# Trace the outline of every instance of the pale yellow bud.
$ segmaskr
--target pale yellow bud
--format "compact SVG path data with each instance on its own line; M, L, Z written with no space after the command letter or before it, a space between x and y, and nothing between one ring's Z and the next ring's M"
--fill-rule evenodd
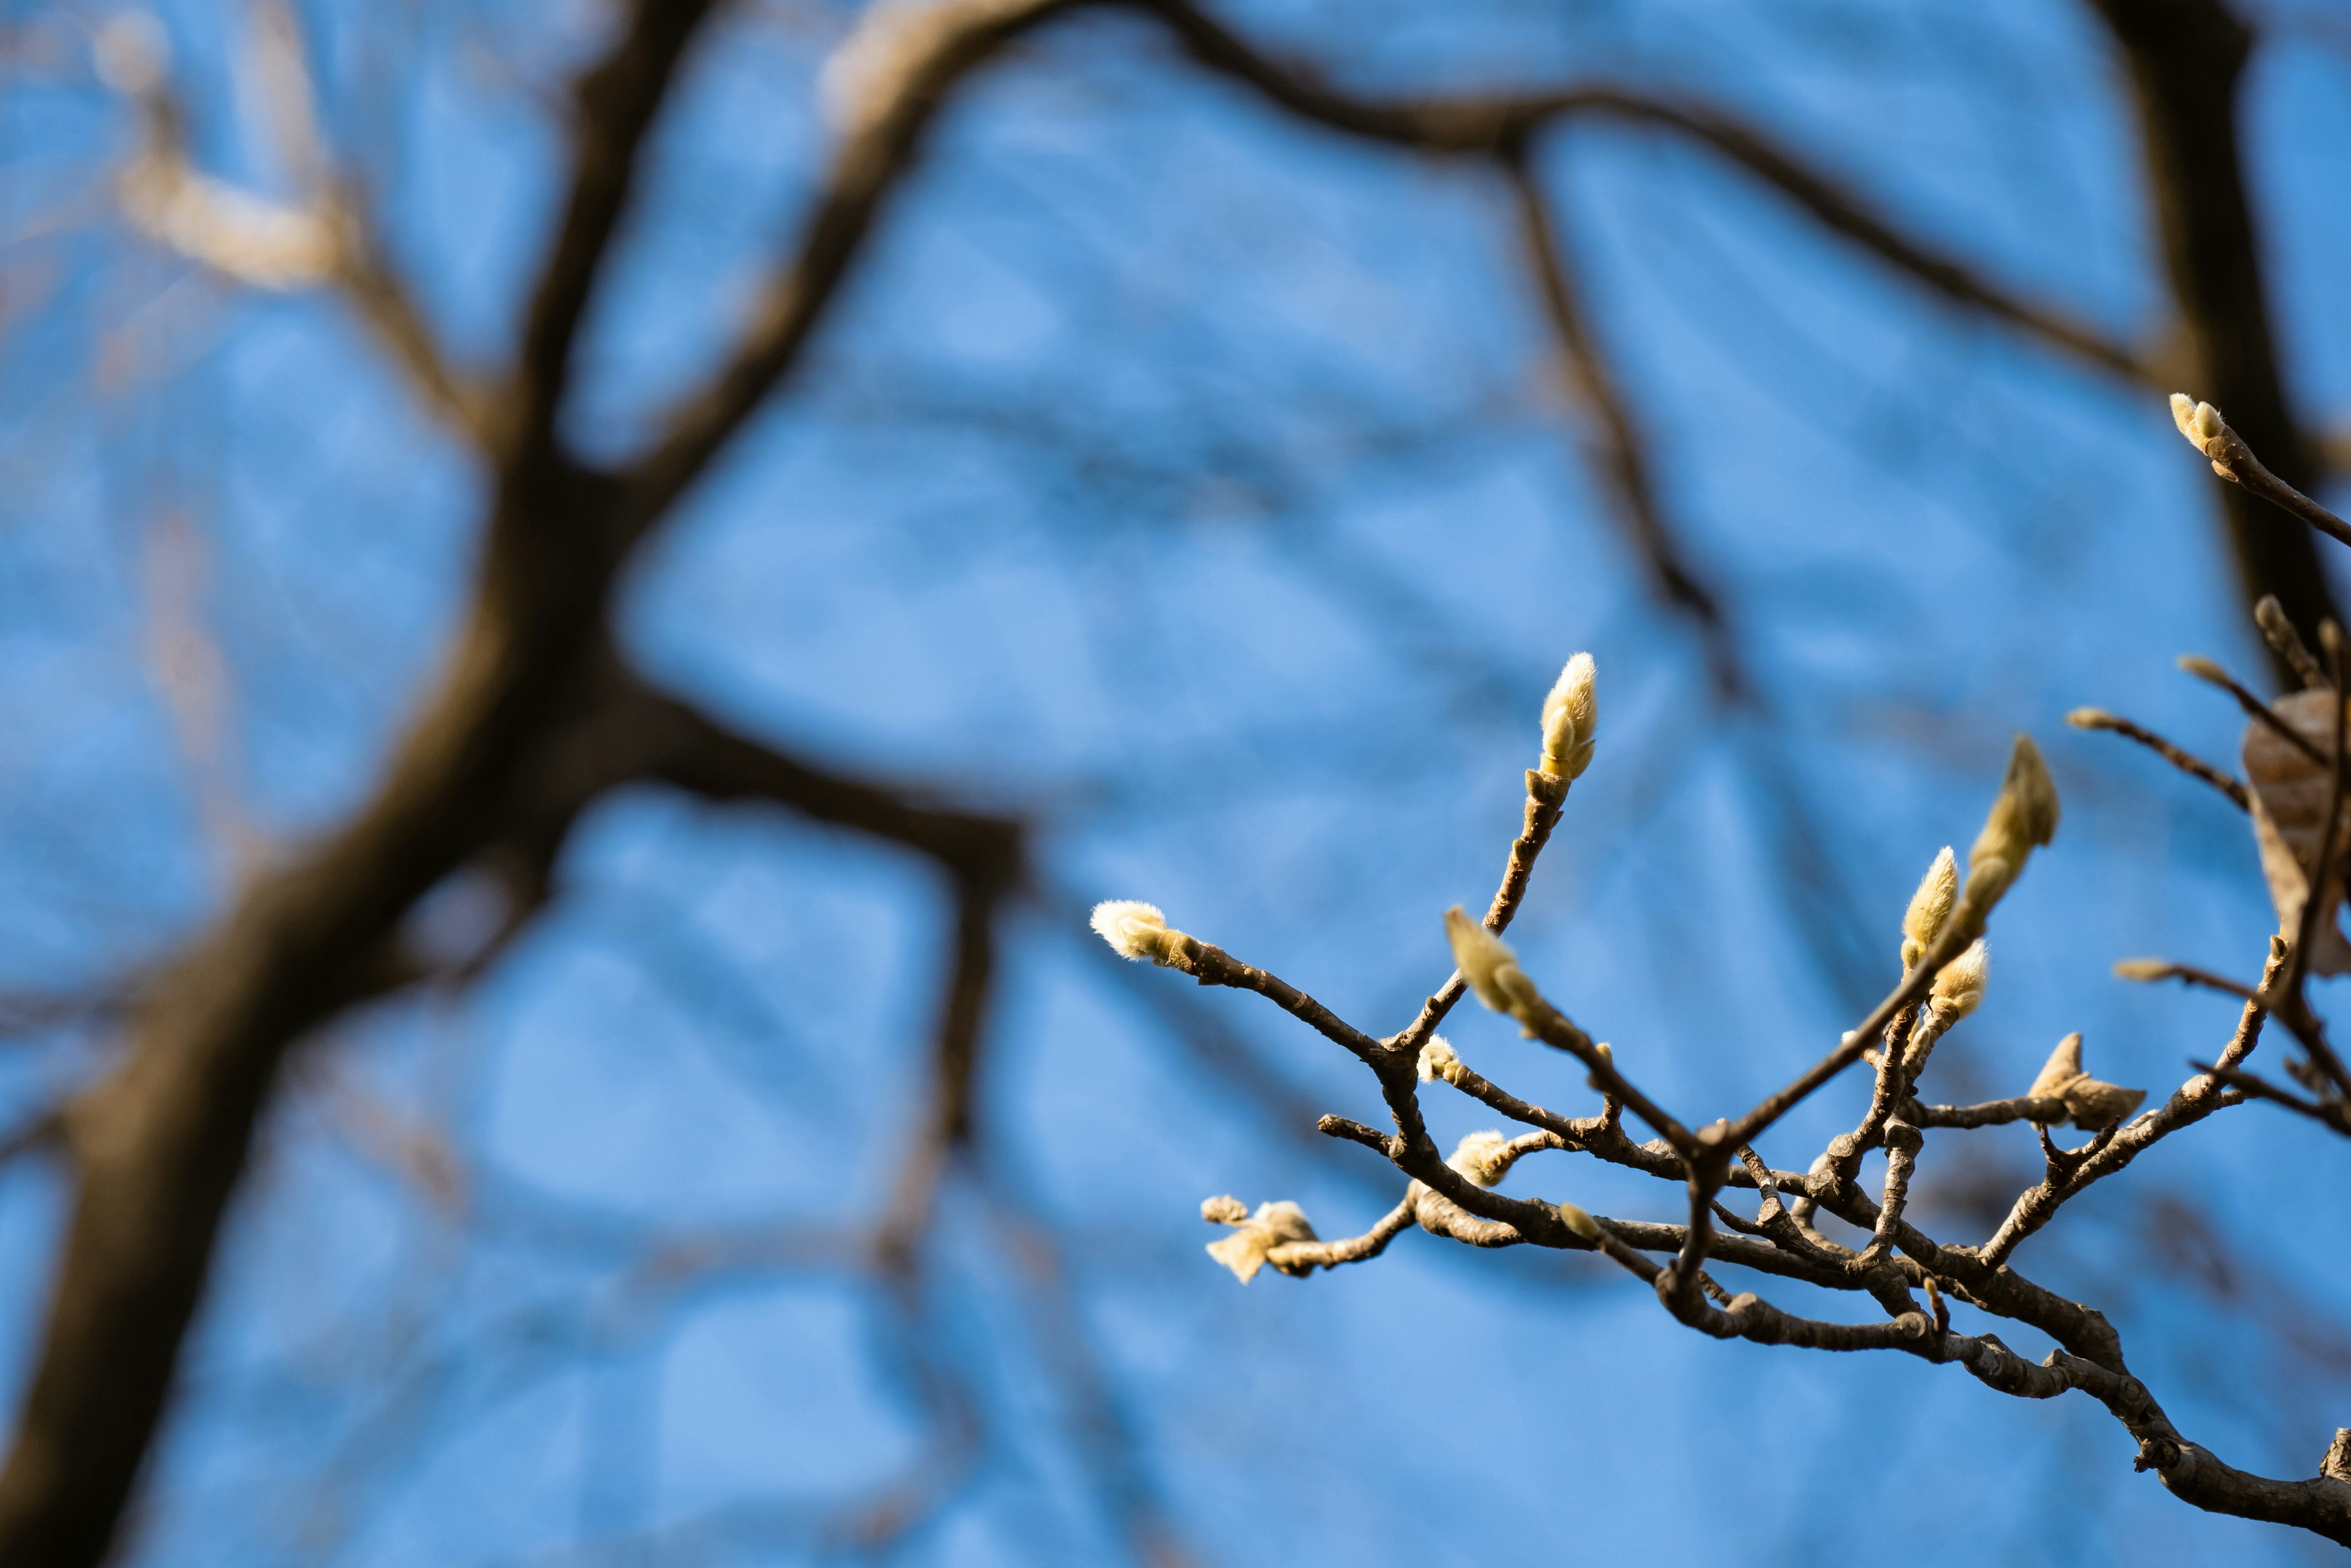
M2192 400L2185 394L2175 393L2170 396L2169 402L2176 426L2183 436L2209 456L2216 455L2210 451L2211 444L2219 441L2225 428L2225 423L2218 410L2210 403Z
M1450 1083L1454 1082L1462 1066L1454 1050L1442 1035L1433 1035L1420 1051L1417 1061L1419 1081L1426 1083L1440 1077Z
M2001 789L1970 852L1968 899L1979 916L1987 912L2022 870L2032 849L2051 841L2060 817L2058 796L2041 755L2028 735L2017 734Z
M1149 960L1164 966L1172 963L1184 934L1168 929L1163 913L1155 905L1136 901L1105 901L1096 905L1090 919L1092 929L1119 955L1133 961Z
M1590 653L1579 652L1567 662L1541 709L1542 750L1539 771L1573 781L1586 769L1593 755L1596 725L1595 664Z
M1460 1140L1447 1164L1479 1187L1490 1187L1496 1185L1508 1171L1515 1157L1510 1151L1510 1139L1497 1129L1469 1133Z
M1561 1219L1573 1233L1587 1242L1597 1244L1603 1235L1602 1228L1591 1214L1573 1203L1562 1202L1557 1207Z
M2163 960L2149 958L2134 958L2118 961L2113 967L2113 972L2117 977L2138 982L2157 982L2171 977L2174 972L2174 966Z
M1930 991L1936 1019L1946 1030L1970 1015L1981 1002L1988 980L1989 956L1985 943L1978 938L1938 973Z
M1958 877L1955 855L1949 846L1945 846L1930 865L1909 903L1902 921L1901 961L1906 971L1913 967L1939 933L1951 912L1957 897Z
M1446 913L1446 927L1458 966L1470 989L1488 1009L1507 1013L1539 999L1531 981L1518 968L1513 949L1455 905Z

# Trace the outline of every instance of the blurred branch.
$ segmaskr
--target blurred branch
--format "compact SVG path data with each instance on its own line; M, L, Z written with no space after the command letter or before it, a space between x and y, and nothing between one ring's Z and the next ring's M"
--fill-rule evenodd
M1934 291L2123 377L2153 384L2151 370L2138 355L2060 313L2018 298L1980 277L1972 268L1902 233L1875 213L1868 202L1819 172L1760 131L1711 109L1677 103L1606 85L1573 88L1520 97L1470 98L1383 102L1353 98L1258 51L1186 0L1128 0L1164 20L1199 63L1253 87L1271 101L1294 114L1350 134L1435 152L1490 155L1524 143L1549 122L1580 117L1610 119L1666 130L1713 150L1797 204L1817 222Z
M286 1051L305 1033L363 994L407 907L498 833L496 805L549 727L576 713L582 695L579 661L598 648L612 561L580 547L580 511L599 492L548 445L580 310L624 201L640 145L704 7L644 0L580 87L575 173L560 238L534 298L521 382L526 416L496 474L487 561L457 653L423 716L397 749L372 801L325 841L245 886L231 909L162 976L138 1012L129 1059L78 1104L70 1125L78 1181L52 1294L16 1435L0 1478L0 1562L93 1568L105 1558L154 1435L226 1207Z
M107 76L137 106L141 128L141 147L118 181L124 214L153 240L240 283L270 291L340 287L435 415L469 441L485 442L490 434L489 412L483 392L464 383L447 363L431 329L392 267L365 193L353 185L338 187L316 142L308 82L297 39L282 38L266 51L273 68L266 72L285 159L303 182L307 197L299 206L274 203L204 174L187 158L186 111L172 87L163 54L144 26L119 20L100 40L101 63ZM264 35L295 26L289 7L264 7Z
M1514 194L1526 256L1559 347L1560 379L1584 410L1594 466L1604 476L1621 528L1645 563L1660 597L1689 616L1698 632L1719 697L1734 701L1752 693L1718 592L1700 579L1657 499L1645 440L1633 420L1621 387L1589 323L1556 235L1557 219L1528 162L1524 146L1511 146L1501 158Z
M792 259L766 285L731 360L701 390L671 412L657 444L623 478L622 548L659 518L788 373L872 228L883 199L914 163L925 135L955 87L1027 30L1076 3L1072 0L948 0L920 10L885 7L870 14L842 52L854 72L830 72L847 124Z
M2221 0L2088 0L2120 49L2133 91L2152 207L2187 342L2187 361L2174 377L2228 411L2231 422L2285 485L2305 494L2317 486L2318 463L2311 443L2292 415L2281 375L2257 231L2245 189L2238 89L2253 44L2251 32ZM2339 617L2308 531L2266 512L2246 489L2227 486L2220 494L2242 594L2248 604L2275 595L2305 642L2314 642L2321 621ZM2276 677L2288 691L2296 685L2295 673L2279 659Z

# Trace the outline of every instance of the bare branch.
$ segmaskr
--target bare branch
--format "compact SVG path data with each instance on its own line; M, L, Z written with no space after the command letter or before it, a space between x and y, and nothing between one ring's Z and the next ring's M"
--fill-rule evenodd
M2127 719L2094 707L2081 707L2067 714L2065 722L2076 728L2114 732L2146 747L2184 772L2224 794L2241 810L2250 811L2250 799L2245 784L2219 768L2189 753L2160 736Z

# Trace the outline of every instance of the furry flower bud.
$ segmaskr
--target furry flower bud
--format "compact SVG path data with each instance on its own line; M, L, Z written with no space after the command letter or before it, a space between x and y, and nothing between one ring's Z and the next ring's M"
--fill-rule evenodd
M2209 402L2199 402L2181 393L2170 394L2169 404L2176 425L2182 436L2210 456L2210 444L2219 440L2226 427L2220 413Z
M1421 1082L1427 1082L1439 1078L1452 1083L1462 1066L1454 1049L1441 1035L1433 1035L1420 1051L1417 1061L1418 1076Z
M1093 908L1090 925L1121 956L1135 961L1149 960L1165 967L1180 950L1184 934L1168 928L1163 913L1155 905L1137 901L1113 900L1100 903Z
M1516 1157L1510 1150L1510 1138L1496 1129L1470 1133L1461 1139L1446 1164L1480 1188L1494 1186L1508 1171Z
M2032 849L2051 842L2060 818L2059 799L2040 752L2027 735L2017 734L2001 789L1970 852L1967 899L1979 923L2022 872Z
M1901 962L1906 971L1913 967L1939 933L1954 907L1958 887L1956 859L1950 846L1945 846L1930 865L1909 903L1902 921Z
M1509 1013L1537 999L1536 988L1516 964L1514 950L1455 905L1446 913L1447 932L1458 967L1469 988L1489 1009Z
M1587 1242L1596 1244L1601 1240L1602 1228L1591 1214L1573 1203L1562 1202L1556 1205L1562 1220L1573 1233Z
M1571 780L1579 778L1588 766L1593 754L1596 727L1595 664L1589 653L1579 652L1567 662L1541 707L1542 751L1538 771Z

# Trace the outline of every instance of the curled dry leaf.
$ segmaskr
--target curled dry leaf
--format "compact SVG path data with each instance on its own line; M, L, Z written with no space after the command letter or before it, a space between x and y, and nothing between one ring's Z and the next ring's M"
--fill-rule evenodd
M1234 1235L1207 1245L1208 1254L1247 1284L1268 1260L1270 1251L1286 1243L1317 1241L1318 1236L1296 1203L1284 1200L1261 1204L1253 1217L1238 1218L1243 1206L1229 1197L1204 1202L1202 1212L1204 1220L1235 1227ZM1283 1271L1304 1272L1309 1270L1293 1268Z
M2090 1078L2082 1066L2082 1036L2076 1031L2060 1040L2027 1092L2030 1099L2060 1099L2074 1125L2085 1130L2099 1130L2117 1124L2136 1112L2146 1097L2146 1090L2128 1089Z
M2332 789L2327 768L2263 723L2249 723L2241 751L2251 793L2251 810L2265 878L2279 916L2281 933L2290 937L2297 932L2319 853ZM2335 740L2334 694L2324 690L2308 690L2283 696L2270 705L2271 710L2322 756L2330 753ZM2335 922L2345 888L2339 872L2320 891L2321 901L2309 962L2311 971L2323 976L2351 972L2351 952ZM2338 831L2336 859L2351 831Z

